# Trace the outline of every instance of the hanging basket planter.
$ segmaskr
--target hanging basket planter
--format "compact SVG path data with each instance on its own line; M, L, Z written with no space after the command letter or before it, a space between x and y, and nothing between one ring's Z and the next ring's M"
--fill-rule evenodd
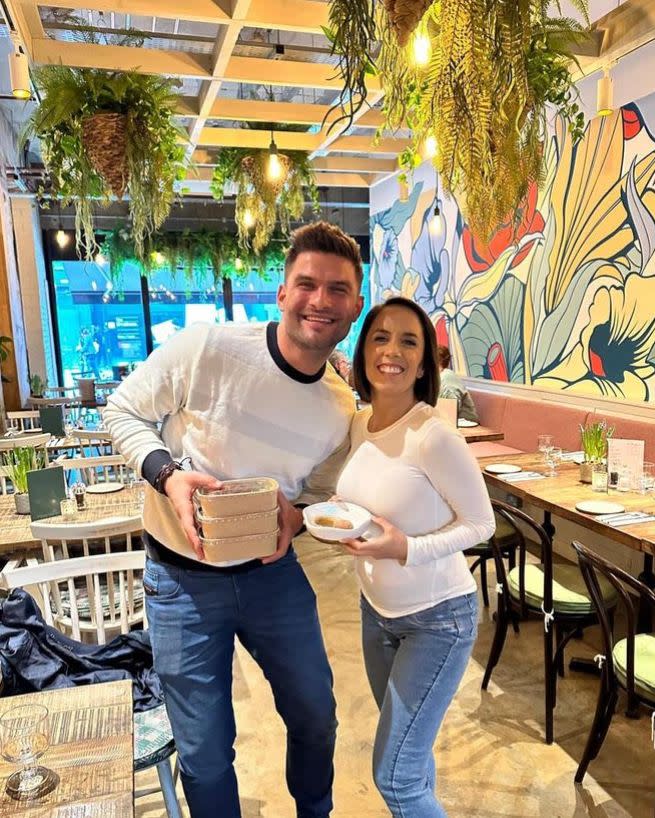
M128 179L126 149L127 145L127 116L117 113L99 113L84 120L82 124L82 141L90 162L95 171L104 179L114 195L120 200L124 195Z

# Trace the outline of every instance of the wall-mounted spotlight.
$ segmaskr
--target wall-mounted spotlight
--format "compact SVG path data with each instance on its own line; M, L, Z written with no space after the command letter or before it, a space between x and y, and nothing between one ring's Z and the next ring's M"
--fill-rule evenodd
M25 100L31 98L31 89L29 73L29 61L21 46L16 38L12 37L14 49L8 54L10 79L12 95L16 98Z
M602 116L607 116L613 113L613 81L611 76L609 67L603 68L603 74L599 79L597 85L597 115Z

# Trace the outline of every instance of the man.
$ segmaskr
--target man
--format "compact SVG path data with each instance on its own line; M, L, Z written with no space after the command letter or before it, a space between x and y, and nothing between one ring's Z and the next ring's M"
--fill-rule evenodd
M348 448L347 437L354 404L351 390L325 362L336 344L345 337L361 310L361 258L357 244L337 227L320 221L294 232L277 298L282 317L279 324L218 326L196 325L178 333L149 357L113 394L103 415L117 447L149 482L144 511L148 555L144 581L156 669L164 685L167 707L179 755L182 780L192 818L237 818L241 815L233 762L236 731L231 697L232 665L235 635L258 663L272 687L276 708L287 727L287 784L297 806L297 818L324 818L330 814L336 722L331 673L326 657L313 592L289 544L302 525L302 511L292 503L306 504L328 497ZM278 547L273 557L236 564L207 565L193 520L192 494L197 487L218 488L220 479L268 475L280 483ZM191 471L182 469L176 461L190 457Z
M437 349L440 372L440 384L439 397L456 399L458 407L458 418L475 423L479 423L477 412L472 397L459 377L450 369L451 357L448 347L440 344Z

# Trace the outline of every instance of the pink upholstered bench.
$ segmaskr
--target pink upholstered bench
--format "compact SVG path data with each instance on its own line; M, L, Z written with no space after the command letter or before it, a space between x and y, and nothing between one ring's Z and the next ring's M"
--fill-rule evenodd
M651 462L655 461L655 421L606 413L598 409L596 409L594 414L589 418L594 421L605 419L609 426L614 426L614 437L619 438L639 440L644 440L645 444L645 460Z
M557 444L566 450L578 450L580 445L580 425L585 423L590 414L589 410L583 407L533 399L495 394L476 390L470 390L477 409L482 425L502 430L505 438L502 442L478 442L470 444L475 457L501 456L533 451L537 450L537 435L544 433L553 435Z

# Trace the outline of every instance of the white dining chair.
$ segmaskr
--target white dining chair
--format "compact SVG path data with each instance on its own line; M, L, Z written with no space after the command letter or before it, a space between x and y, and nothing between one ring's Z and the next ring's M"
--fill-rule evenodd
M16 588L39 587L44 601L44 618L49 625L61 629L62 620L57 613L57 600L66 596L70 601L70 622L73 638L79 640L83 633L82 622L87 608L81 604L76 580L93 589L92 609L97 626L96 635L98 644L106 643L106 624L107 614L123 635L128 633L134 620L135 610L135 595L129 591L134 585L134 576L143 572L145 556L143 551L129 551L105 553L71 559L63 559L41 563L32 558L9 561L0 574L0 587L8 591ZM183 818L175 790L178 766L172 769L170 759L176 750L164 704L150 710L134 713L134 773L156 766L168 818ZM105 606L103 588L114 588L113 605ZM152 794L157 789L150 788L135 791L135 798ZM53 595L52 588L57 587L57 594Z

